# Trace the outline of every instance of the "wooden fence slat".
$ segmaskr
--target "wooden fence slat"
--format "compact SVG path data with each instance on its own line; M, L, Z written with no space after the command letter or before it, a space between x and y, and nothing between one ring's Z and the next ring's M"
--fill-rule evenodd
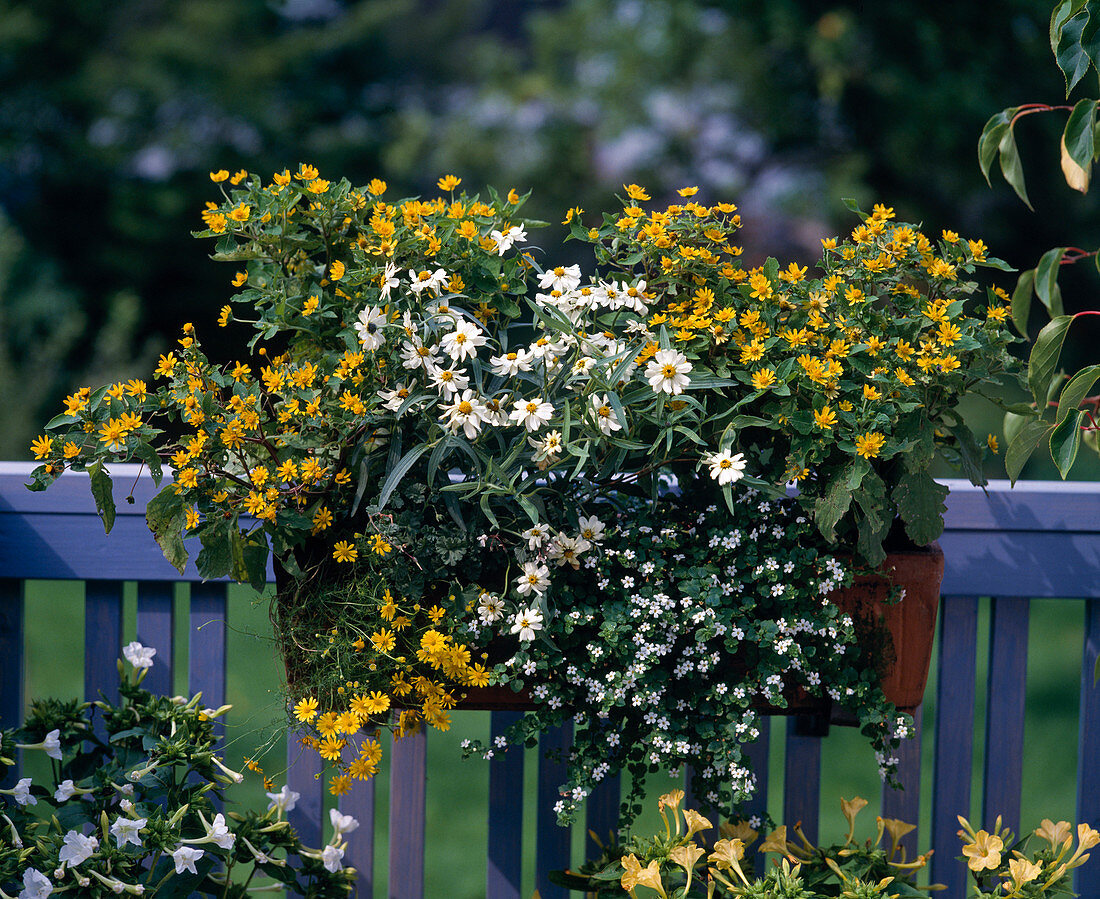
M157 653L142 686L154 694L170 695L174 693L173 665L174 645L174 586L171 582L151 581L138 583L137 618L137 639L144 647L155 647Z
M24 692L24 581L11 578L0 578L0 661L0 728L20 727L23 722ZM0 787L10 787L18 778L20 767L17 763L14 767L0 766Z
M497 749L489 763L489 788L487 868L487 899L520 899L522 868L522 837L524 758L523 746L504 751ZM496 711L491 713L491 736L494 741L522 717L522 712Z
M566 764L564 759L556 760L547 757L547 753L558 752L567 752L572 740L573 725L571 721L543 733L539 743L539 756L536 825L536 885L542 899L569 899L570 891L552 884L548 878L550 870L562 870L570 865L571 829L558 826L553 807L559 798L558 786L566 781Z
M292 730L288 735L288 758L287 787L300 795L294 810L288 813L288 819L298 834L303 844L311 848L319 848L322 844L322 819L324 783L318 776L322 770L322 760L314 750L301 746Z
M119 677L117 667L118 661L122 656L122 583L118 581L87 581L85 585L85 626L84 695L87 701L96 701L105 696L108 702L117 702L119 698Z
M1095 763L1100 749L1100 685L1095 684L1094 673L1100 652L1100 597L1085 602L1085 632L1081 676L1079 734L1077 776L1077 822L1086 822L1095 828L1100 822L1100 767ZM1100 899L1100 852L1093 850L1089 862L1074 871L1074 890L1080 894L1080 899Z
M746 762L756 776L756 790L751 799L743 805L745 818L759 817L762 821L768 810L768 800L771 718L764 717L759 719L757 726L759 733L758 739L744 746ZM749 849L755 871L763 873L766 855L757 851L763 840L763 836ZM758 826L757 830L763 829Z
M591 833L596 835L605 848L613 840L618 829L619 813L621 801L621 778L618 773L604 779L587 799L585 822L586 831L585 840L585 858L597 858L603 850L593 839Z
M919 706L913 714L915 732L911 737L902 741L895 753L899 760L898 780L902 788L896 790L884 784L882 791L882 817L896 819L919 826L920 814L921 758L923 706ZM899 844L904 850L908 861L916 858L920 851L921 841L919 831L913 830L902 838Z
M1026 679L1030 599L1010 597L991 599L990 638L982 815L982 824L987 829L992 827L998 815L1002 816L1003 825L1019 834L1024 742Z
M227 663L226 646L227 584L216 582L192 584L189 613L189 662L188 681L190 694L201 692L203 707L218 708L226 702L226 673ZM223 717L215 721L215 734L220 739L224 736L225 726Z
M354 867L358 873L355 891L352 895L361 899L369 899L373 896L374 866L375 779L362 783L356 782L350 792L340 797L338 805L341 813L355 818L359 823L359 827L347 837L347 846L343 860L345 866ZM343 751L344 764L351 764L358 756L358 747L350 742Z
M787 718L783 814L783 821L788 827L789 834L793 826L800 823L802 831L809 841L816 844L820 803L821 736L804 736L799 732L802 728L799 719L807 716L794 715Z
M404 737L394 743L391 755L389 851L389 899L422 899L424 892L425 827L426 734L423 726L418 733Z
M956 860L958 844L956 815L969 816L974 714L975 668L978 603L977 597L944 597L941 602L940 656L936 714L932 809L932 846L937 849L932 858L931 881L947 885L949 898L965 896L967 868Z

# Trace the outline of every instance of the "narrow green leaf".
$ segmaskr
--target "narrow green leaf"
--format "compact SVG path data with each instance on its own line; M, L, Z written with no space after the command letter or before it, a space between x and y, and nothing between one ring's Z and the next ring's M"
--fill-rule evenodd
M1067 477L1075 459L1081 442L1081 426L1088 414L1082 409L1074 415L1066 417L1051 430L1049 441L1051 456L1063 480Z
M1005 468L1011 482L1015 483L1038 443L1053 429L1053 425L1046 421L1039 419L1026 424L1009 444L1005 456Z
M1100 379L1100 363L1087 367L1076 373L1061 392L1058 403L1056 422L1061 423L1068 415L1077 410L1083 400L1089 393L1096 381Z
M87 470L90 478L91 491L99 514L104 525L105 533L110 533L116 517L116 509L113 498L111 478L104 467L102 461L98 460L88 466Z
M1024 203L1034 211L1027 194L1022 167L1012 128L1005 130L998 147L1000 155L1000 166L1003 177L1013 188Z
M1058 298L1055 294L1061 262L1067 249L1065 246L1046 251L1041 258L1035 271L1034 289L1036 294L1053 317L1061 313L1053 311L1052 305Z
M978 143L978 155L980 168L987 181L991 185L989 173L993 162L997 155L1000 143L1005 134L1009 129L1012 120L1019 111L1019 107L1012 107L1004 110L991 117L985 124Z
M402 479L419 459L429 448L429 444L422 444L407 452L386 477L381 490L378 505L379 509L383 508L396 487Z
M1057 367L1062 346L1068 329L1073 320L1073 316L1059 316L1047 324L1040 332L1035 341L1029 358L1028 369L1028 384L1034 400L1040 411L1046 408L1046 401L1052 378Z
M1035 268L1021 272L1011 299L1011 312L1013 324L1020 335L1027 337L1027 326L1030 310L1036 273Z

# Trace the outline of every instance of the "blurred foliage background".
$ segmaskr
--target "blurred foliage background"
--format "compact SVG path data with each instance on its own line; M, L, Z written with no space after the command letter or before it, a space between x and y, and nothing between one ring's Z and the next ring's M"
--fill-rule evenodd
M819 256L818 238L852 226L841 197L893 204L900 216L984 239L996 255L1026 269L1049 247L1100 243L1095 197L1074 195L1061 181L1055 154L1062 121L1032 119L1018 131L1036 214L1028 211L1001 181L988 188L976 167L976 141L985 119L1006 106L1032 101L1059 102L1063 87L1046 42L1050 0L1004 0L1000 4L770 0L717 3L664 0L192 0L0 0L0 458L28 458L28 441L74 386L144 373L187 321L195 321L215 357L230 351L212 322L230 292L231 272L206 260L208 247L188 237L213 189L207 172L221 168L269 173L309 161L326 177L388 180L393 196L431 193L440 174L457 173L468 187L535 188L529 214L557 223L568 206L607 209L624 181L645 184L658 203L686 184L698 184L703 199L736 201L744 214L746 261L753 265L768 255L811 261ZM1095 272L1064 275L1068 312L1089 305ZM1100 337L1081 326L1068 366ZM535 237L551 253L562 235L553 227Z

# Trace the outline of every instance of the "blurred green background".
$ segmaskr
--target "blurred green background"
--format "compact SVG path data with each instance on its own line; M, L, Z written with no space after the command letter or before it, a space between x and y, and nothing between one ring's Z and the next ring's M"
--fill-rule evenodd
M984 121L1004 107L1030 101L1061 102L1064 86L1047 44L1048 0L1004 0L1000 4L771 0L718 3L650 0L193 0L0 0L0 459L28 459L28 443L70 390L83 384L145 375L185 322L194 321L215 358L236 335L212 327L234 273L206 259L207 246L189 237L214 190L207 173L220 168L271 172L309 161L327 178L387 179L393 196L431 193L440 174L459 174L466 187L535 188L528 214L556 223L570 206L607 210L624 181L644 184L658 203L686 184L700 185L702 199L736 201L744 215L745 260L752 266L768 255L812 263L821 237L851 228L841 197L892 204L900 217L984 239L996 255L1027 269L1051 246L1100 244L1097 199L1070 192L1057 169L1057 139L1063 120L1035 115L1018 132L1034 214L998 179L988 188L978 169L975 146ZM1029 667L1024 819L1071 817L1082 622L1078 603L1036 603ZM457 743L467 734L488 732L487 714L467 713L429 744L429 895L482 896L487 769L458 759ZM283 719L266 609L242 590L233 592L230 620L231 764L277 733ZM29 694L79 695L83 597L78 584L33 587L28 613ZM842 833L838 799L857 792L877 802L878 784L870 752L854 732L835 729L824 750L823 837ZM1079 265L1062 276L1067 312L1095 306L1096 272ZM1072 332L1067 366L1093 361L1099 333L1092 318ZM1000 431L994 411L975 406L969 414L977 433ZM561 231L551 226L534 241L555 254ZM245 802L263 799L255 778L239 791ZM1051 478L1053 469L1039 458L1026 474ZM984 712L979 708L975 760L981 759ZM385 841L379 833L379 882L385 882ZM1097 467L1078 464L1073 477L1097 477ZM773 765L772 795L781 795L781 766ZM264 765L274 775L280 768L277 751ZM385 813L385 777L379 782L380 812Z

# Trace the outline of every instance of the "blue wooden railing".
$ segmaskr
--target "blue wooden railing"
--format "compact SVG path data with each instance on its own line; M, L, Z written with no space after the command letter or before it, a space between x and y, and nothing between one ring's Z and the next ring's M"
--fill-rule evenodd
M935 722L925 722L917 710L918 733L900 751L903 791L883 791L882 815L919 821L922 730L934 739L931 834L911 833L905 840L911 858L917 847L933 846L932 881L948 885L947 899L964 897L966 868L958 862L957 814L970 814L972 790L982 790L981 824L988 828L999 813L1016 833L1020 822L1025 683L1030 599L1049 598L1085 601L1085 633L1081 668L1077 779L1077 821L1100 822L1100 687L1093 687L1093 671L1100 648L1100 485L1031 482L1012 488L998 481L985 491L951 480L946 531L940 542L948 559L942 598ZM32 494L24 488L31 465L0 462L0 727L20 722L24 707L24 587L30 579L77 580L85 583L85 695L113 692L122 640L122 594L124 582L137 582L137 636L142 643L160 648L158 659L172 659L174 581L190 581L188 686L213 707L224 702L226 683L226 584L200 582L193 571L182 578L163 559L144 524L144 505L155 491L149 479L122 465L114 470L117 493L133 488L134 504L121 503L113 533L105 537L82 476L66 475L46 493ZM424 892L426 736L406 738L391 757L388 897L418 899ZM491 899L518 899L520 894L523 757L513 751L491 760L486 892ZM810 840L817 835L821 738L787 727L782 820L801 821ZM569 864L570 833L553 825L551 808L561 775L558 765L542 757L538 771L536 883L544 899L568 895L547 882L547 871ZM287 783L303 795L291 819L308 845L320 845L323 797L315 753L299 753L291 742ZM363 825L344 860L359 869L359 896L374 895L374 787L367 783L339 800L343 812L355 815ZM983 783L971 784L979 597L991 597ZM589 799L585 827L603 835L614 827L618 796L617 780ZM1076 888L1085 899L1100 899L1100 859L1095 858L1077 872ZM173 675L170 664L154 666L145 685L170 693ZM752 753L761 784L767 784L767 726ZM516 712L493 712L492 734L502 732ZM563 743L565 730L543 736L543 749ZM762 811L768 803L762 790L752 805Z

